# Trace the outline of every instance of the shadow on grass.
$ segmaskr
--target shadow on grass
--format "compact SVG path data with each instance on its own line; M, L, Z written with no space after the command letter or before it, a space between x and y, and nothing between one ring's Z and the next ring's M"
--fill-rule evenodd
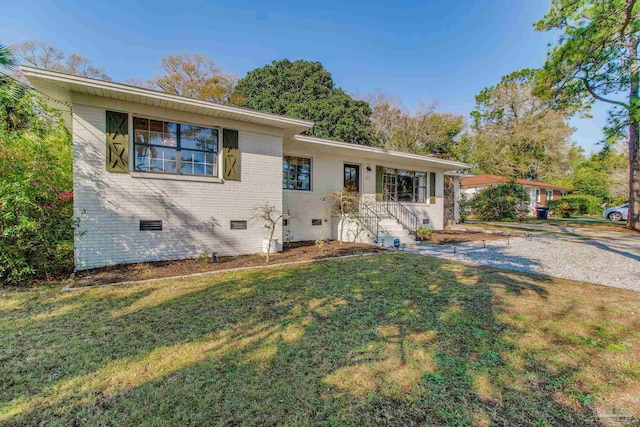
M556 332L532 331L532 316L549 303L549 294L559 286L547 279L466 266L409 254L388 255L286 268L96 290L68 297L52 294L29 300L16 310L0 311L0 328L3 352L0 368L0 421L8 425L282 425L590 425L597 422L590 408L591 385L577 381L584 351L548 345ZM621 344L618 335L604 339ZM534 333L548 336L528 339ZM570 308L563 316L572 316Z

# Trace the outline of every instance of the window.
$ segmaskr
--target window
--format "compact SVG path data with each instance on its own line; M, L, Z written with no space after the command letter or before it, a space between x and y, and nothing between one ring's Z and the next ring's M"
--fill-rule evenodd
M283 183L282 188L285 189L311 191L311 159L291 156L283 156Z
M322 225L322 219L312 219L312 226L317 226Z
M383 198L390 196L401 202L435 203L435 185L436 177L435 173L420 172L383 168L382 182Z
M535 200L536 202L540 202L540 189L536 189L535 192Z
M136 171L209 176L217 176L217 159L219 135L218 129L134 117L134 139L135 163L134 167Z
M563 197L567 196L567 192L565 191L561 191L560 194L561 197Z
M546 200L549 201L553 200L553 190L545 190L545 192Z

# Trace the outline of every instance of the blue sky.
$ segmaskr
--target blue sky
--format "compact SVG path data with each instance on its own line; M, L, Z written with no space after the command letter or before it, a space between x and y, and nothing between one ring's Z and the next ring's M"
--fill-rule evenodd
M334 1L311 2L287 1L253 2L242 0L213 2L196 0L139 2L125 1L18 0L4 5L0 23L0 42L6 44L28 39L43 40L65 51L83 54L105 69L118 82L131 77L148 78L156 72L159 59L168 53L185 51L200 52L216 60L223 69L242 77L246 72L277 59L288 58L320 61L332 74L336 83L350 93L364 95L378 90L400 98L409 108L437 99L439 110L468 115L475 105L474 97L482 88L495 84L502 75L523 68L541 66L553 35L533 32L532 24L546 13L549 0L376 1ZM606 106L596 105L593 119L574 119L571 124L577 128L574 138L588 152L600 149L593 145L602 138L602 127L605 121Z

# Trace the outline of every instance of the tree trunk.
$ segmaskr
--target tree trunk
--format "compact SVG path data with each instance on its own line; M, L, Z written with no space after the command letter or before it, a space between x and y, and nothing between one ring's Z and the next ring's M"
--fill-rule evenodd
M630 119L628 144L629 148L629 182L628 219L627 224L628 228L634 229L640 231L640 224L638 220L640 213L640 169L639 148L640 141L639 134L638 109L640 82L640 77L638 59L638 43L634 36L630 35L628 39L630 66L629 118ZM630 1L631 9L636 1Z
M639 146L640 142L639 137L639 123L632 119L630 126L628 146L629 144L629 158L630 162L629 175L629 199L628 203L629 207L628 214L628 227L640 231L640 222L637 220L640 213L640 167Z

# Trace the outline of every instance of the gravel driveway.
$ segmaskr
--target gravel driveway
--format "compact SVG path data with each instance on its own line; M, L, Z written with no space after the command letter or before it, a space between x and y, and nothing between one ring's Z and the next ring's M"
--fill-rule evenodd
M455 249L451 246L443 246L429 245L408 250L422 254L451 260L504 269L545 275L594 283L607 286L640 291L640 238L609 239L583 238L561 235L535 234L530 238L521 237L495 241L487 241L485 249L481 243L458 244Z

